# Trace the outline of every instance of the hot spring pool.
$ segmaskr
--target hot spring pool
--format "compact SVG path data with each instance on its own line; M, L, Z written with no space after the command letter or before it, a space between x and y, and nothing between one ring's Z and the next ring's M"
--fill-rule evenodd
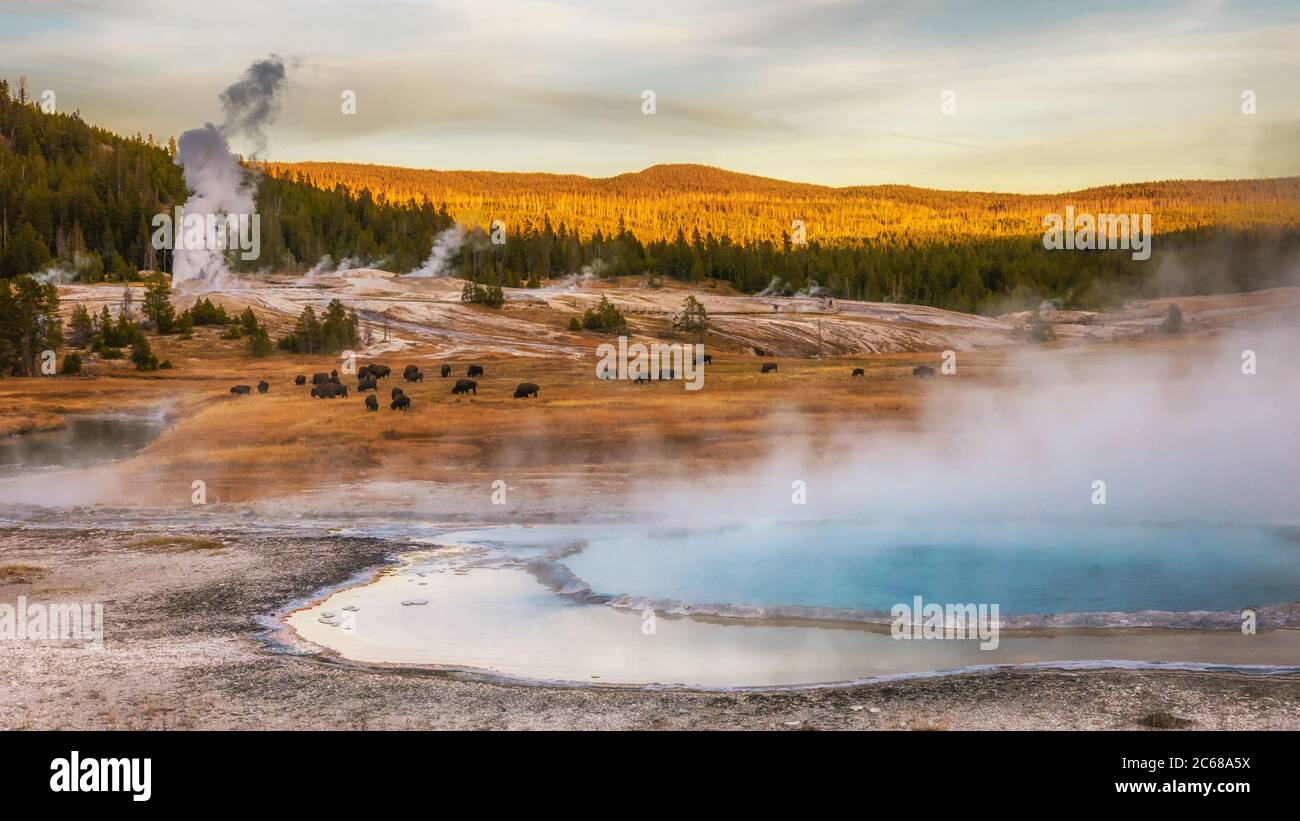
M538 681L738 687L840 682L1005 664L1171 664L1259 669L1300 668L1300 634L1286 605L1300 600L1300 542L1294 529L1219 525L844 522L760 523L701 529L659 529L633 525L491 528L437 534L438 547L406 554L402 565L291 614L286 621L299 636L356 661L461 668ZM898 640L889 635L889 609L916 596L938 603L998 604L1001 638L994 650L968 640ZM1258 609L1260 631L1250 636L1240 630L1242 609Z

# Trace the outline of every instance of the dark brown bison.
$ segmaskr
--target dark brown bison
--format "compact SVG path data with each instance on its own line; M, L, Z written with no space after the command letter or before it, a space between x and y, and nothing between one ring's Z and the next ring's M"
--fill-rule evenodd
M389 409L405 411L409 410L411 402L410 398L406 394L401 394L392 400Z
M778 372L778 367L776 363L764 363L761 367L761 373Z
M476 393L477 384L475 380L469 379L458 379L452 390L452 394L457 394Z
M482 377L484 374L484 369L479 365L474 364L469 366L467 370L467 377L473 378L474 377Z
M266 380L262 380L257 384L257 389L260 394L265 394L269 389L269 384Z
M359 380L370 378L372 375L371 370L371 366L365 365L358 369L357 376Z
M763 357L767 355L764 349L756 346L752 348L756 356Z
M349 395L347 386L332 382L326 382L313 387L311 394L313 398L345 398Z
M373 391L377 390L377 381L372 377L367 377L359 380L357 387L357 392L363 392L369 390Z
M417 369L413 370L409 370L404 373L404 379L409 382L422 382L423 378L423 374Z
M513 395L513 398L518 398L539 397L539 386L534 383L525 382L518 385Z
M301 374L300 374L295 377L295 384L300 386L306 384L306 376Z
M383 365L373 364L368 366L370 375L377 379L386 378L390 375L391 371L390 367Z
M312 384L317 385L331 381L330 380L330 375L325 373L322 372L313 374L312 379Z
M404 395L404 390L399 387L393 387L390 393L390 398L395 399L399 396Z
M440 369L440 374L442 378L447 378L450 374L452 369L450 365L447 364L443 364Z
M865 373L864 368L854 368L851 373L851 377L864 377Z
M935 376L935 368L928 366L922 365L914 368L912 372L914 377L923 378L929 378Z
M237 385L230 388L230 393L237 395L248 395L252 392L250 386L246 385Z
M341 384L340 378L336 369L331 371L329 377L329 382L336 384Z
M706 353L703 357L703 364L712 364L712 356Z
M378 407L378 402L376 396L372 394L365 398L365 406L368 411L377 411Z

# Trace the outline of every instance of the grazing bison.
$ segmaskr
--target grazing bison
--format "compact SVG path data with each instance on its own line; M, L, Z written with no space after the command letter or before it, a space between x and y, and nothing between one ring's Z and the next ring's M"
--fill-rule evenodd
M513 395L513 398L518 398L539 397L539 388L538 384L525 382L518 385Z
M367 377L359 380L357 387L357 392L363 392L369 390L373 391L377 390L377 381L372 377Z
M370 375L376 379L386 378L390 375L391 371L390 367L383 365L373 364L368 367Z
M312 384L317 385L328 382L330 382L330 375L322 372L313 374L312 379Z
M250 386L246 385L237 385L230 388L230 393L237 395L248 395L252 392Z
M447 378L450 374L452 369L450 365L446 364L443 364L440 369L440 373L442 378Z
M395 399L399 396L404 395L403 389L399 387L393 387L390 394L390 399Z
M935 372L935 368L925 365L921 365L913 369L912 373L914 377L923 378L929 378L934 376Z
M484 374L484 369L479 365L474 364L469 366L467 370L467 377L473 378L474 377L482 377Z
M409 370L404 373L404 379L409 382L422 382L423 378L423 374L417 369L413 370Z
M313 398L346 398L348 394L348 387L337 383L327 381L312 388L311 394Z
M712 356L706 353L703 358L703 364L712 364Z
M371 366L365 365L358 369L357 376L359 380L370 378L372 375L371 370Z
M477 384L475 380L469 379L458 379L452 390L452 394L457 394L476 393Z
M300 374L295 377L295 384L300 386L306 384L306 376L301 374Z
M378 407L378 402L376 396L372 394L365 398L365 406L368 411L377 411Z
M865 373L864 368L854 368L851 374L851 377L864 377Z
M411 402L410 398L406 394L401 394L392 400L389 409L405 411L409 410Z
M337 369L330 371L329 382L336 384L341 384Z
M761 373L778 372L778 367L776 363L764 363L761 367Z
M260 394L265 394L269 389L269 383L264 380L258 382L257 389Z

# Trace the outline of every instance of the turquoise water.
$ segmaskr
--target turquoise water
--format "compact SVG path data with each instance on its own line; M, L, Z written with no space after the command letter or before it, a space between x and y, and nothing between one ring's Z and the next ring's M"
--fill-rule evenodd
M1300 600L1300 542L1294 529L1237 526L1062 523L901 523L824 522L805 524L754 523L727 528L654 532L635 527L603 528L583 532L590 545L562 561L596 593L683 602L755 606L787 606L884 611L919 594L931 603L998 603L1002 614L1230 610Z

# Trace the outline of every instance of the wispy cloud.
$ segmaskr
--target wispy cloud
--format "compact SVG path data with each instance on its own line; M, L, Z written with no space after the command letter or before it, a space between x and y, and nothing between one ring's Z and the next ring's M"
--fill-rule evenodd
M658 162L701 161L750 172L832 184L899 182L954 188L1059 190L1122 180L1300 173L1300 105L1299 10L1294 3L1097 2L1078 7L895 0L583 2L516 0L471 4L379 0L361 5L231 0L214 9L150 0L49 0L39 5L0 0L0 76L28 75L34 88L56 89L60 106L120 131L173 135L209 115L217 93L253 59L272 52L296 58L298 67L266 153L270 158L352 160L416 166L611 174ZM342 90L357 92L357 115L340 114ZM1258 114L1240 113L1242 89L1257 93ZM641 114L641 92L657 94L657 114ZM955 91L956 114L941 114L940 94Z

